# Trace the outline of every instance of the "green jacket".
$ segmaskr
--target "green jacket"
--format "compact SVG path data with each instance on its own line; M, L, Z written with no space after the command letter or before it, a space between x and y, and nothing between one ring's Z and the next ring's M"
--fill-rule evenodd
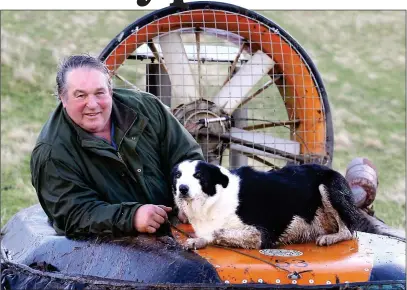
M31 157L31 164L32 183L37 193L41 205L58 233L66 235L106 234L115 235L129 235L136 234L132 221L133 214L141 205L149 203L170 206L174 205L171 187L170 173L174 165L186 159L203 159L202 151L197 142L157 98L147 93L121 89L114 89L112 111L112 119L114 123L114 140L118 147L118 151L107 142L84 131L71 120L60 103L42 129Z

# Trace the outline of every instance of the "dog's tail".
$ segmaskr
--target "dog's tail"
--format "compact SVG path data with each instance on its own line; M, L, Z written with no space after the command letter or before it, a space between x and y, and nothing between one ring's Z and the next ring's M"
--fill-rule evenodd
M329 171L324 182L320 187L320 192L323 199L328 198L331 205L338 214L340 218L351 232L359 231L376 234L384 234L375 224L372 219L367 218L357 206L354 201L351 189L346 179L339 173L335 171Z

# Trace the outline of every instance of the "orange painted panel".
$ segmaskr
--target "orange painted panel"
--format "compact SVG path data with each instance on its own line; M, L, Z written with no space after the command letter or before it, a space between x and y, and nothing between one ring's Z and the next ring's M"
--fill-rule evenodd
M322 247L318 246L313 243L285 245L278 248L285 250L298 251L299 256L270 256L263 254L258 250L249 250L233 248L225 248L212 246L202 249L194 251L204 258L215 267L221 279L230 283L257 283L280 284L317 285L321 285L350 282L363 282L368 281L373 264L373 250L367 245L359 244L358 239L349 241L346 241L326 247ZM187 238L184 233L194 236L192 226L188 224L181 224L176 227L182 231L173 230L173 233L178 242L183 243ZM301 277L297 279L291 279L287 276L295 271L300 273Z

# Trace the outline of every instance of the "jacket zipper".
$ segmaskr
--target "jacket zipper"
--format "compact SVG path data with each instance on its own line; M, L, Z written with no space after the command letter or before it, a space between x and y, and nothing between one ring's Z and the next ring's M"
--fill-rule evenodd
M124 136L123 137L120 141L117 147L117 155L118 157L125 166L127 168L128 172L129 170L121 155L119 151L119 149L123 141L123 140L134 124L138 117L136 115L136 117L131 123L127 130L124 132ZM137 179L133 177L130 177L137 183L138 183Z
M129 170L121 155L119 151L117 151L117 155L120 160L125 166L127 170L128 172ZM131 175L130 175L133 180L137 183L138 183L137 179L132 177Z
M121 161L122 162L126 165L127 168L127 166L124 161L119 151L117 151L117 155L118 157Z

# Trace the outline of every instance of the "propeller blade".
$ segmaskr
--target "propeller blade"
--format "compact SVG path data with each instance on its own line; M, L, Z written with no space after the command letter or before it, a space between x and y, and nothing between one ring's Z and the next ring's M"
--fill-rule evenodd
M221 89L217 95L213 98L213 102L224 109L230 115L244 100L249 91L271 70L274 65L274 61L266 54L261 51L257 51L250 60L243 65L237 72Z
M201 97L194 77L192 72L182 39L180 33L170 33L158 38L161 50L171 83L172 94L171 107L174 108L181 104L187 104Z

